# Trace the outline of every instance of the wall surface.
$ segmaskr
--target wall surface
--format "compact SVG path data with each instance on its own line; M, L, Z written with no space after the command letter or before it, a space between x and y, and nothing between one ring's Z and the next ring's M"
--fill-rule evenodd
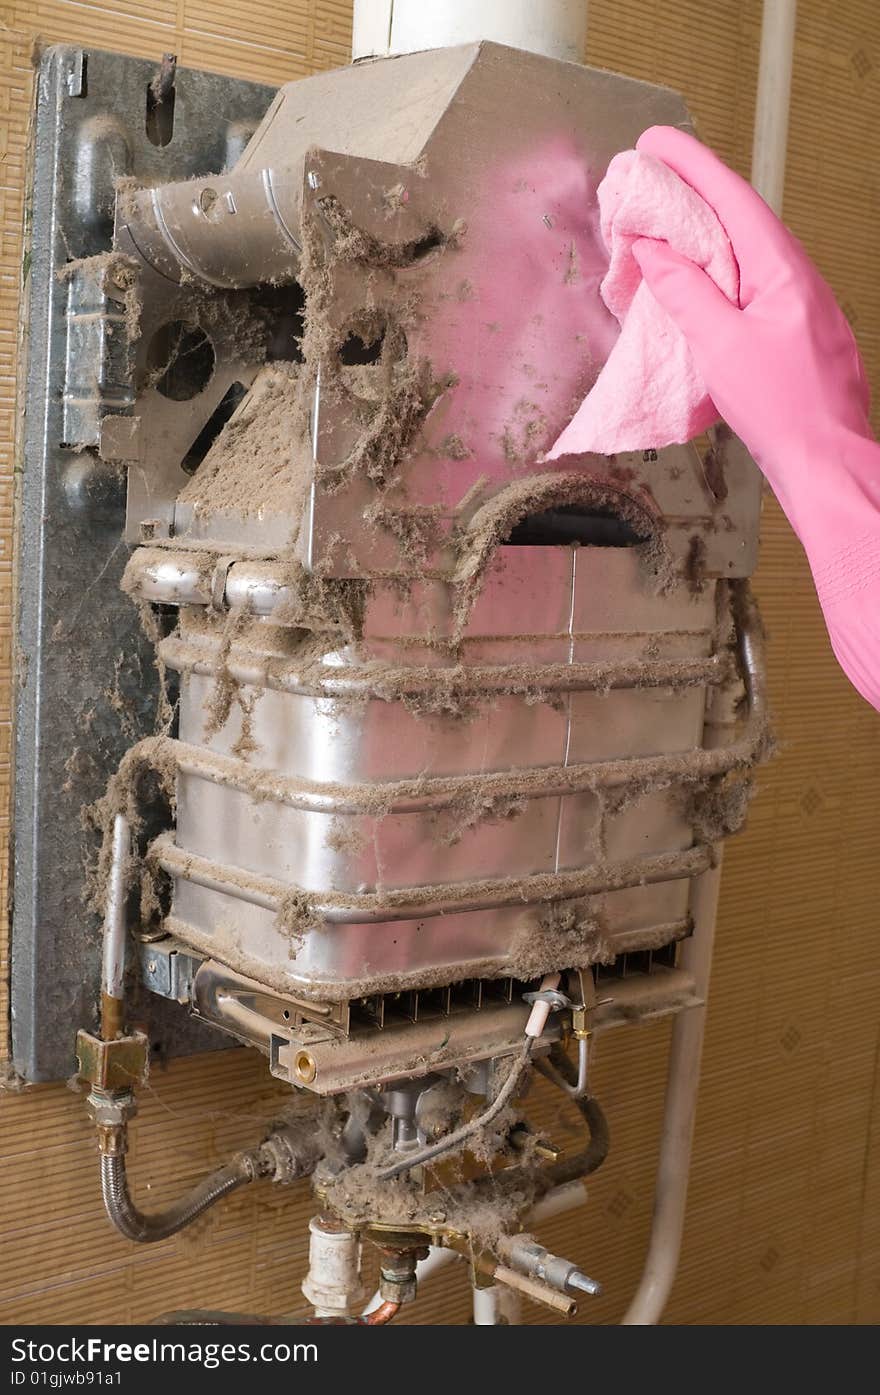
M782 754L762 775L748 830L727 856L683 1264L666 1320L679 1323L871 1323L880 1320L880 1109L876 1080L880 1041L880 870L876 812L880 779L880 719L853 693L833 662L802 553L773 499L767 497L758 588L770 636L771 690ZM143 1321L169 1309L199 1306L276 1314L300 1310L308 1195L243 1192L178 1239L140 1250L117 1237L102 1216L95 1157L79 1094L61 1085L0 1093L0 1322ZM22 210L34 43L68 41L155 58L174 50L180 62L275 83L346 62L350 39L349 0L2 0L0 24L0 776L5 840L10 743L12 511ZM854 326L875 385L880 381L880 14L874 0L800 0L785 213L831 282ZM591 62L682 89L706 139L737 168L748 170L760 23L759 0L589 0ZM546 1237L606 1284L606 1297L583 1307L581 1321L616 1321L637 1279L649 1222L667 1028L658 1025L612 1034L601 1041L595 1086L610 1115L614 1149L581 1214L552 1222ZM134 1133L133 1167L142 1203L157 1205L227 1151L252 1140L280 1100L259 1056L235 1050L155 1068ZM466 1322L469 1302L463 1273L451 1272L431 1284L409 1321ZM572 1124L565 1110L543 1097L536 1112L562 1141ZM524 1321L545 1322L543 1312L528 1308ZM4 904L8 858L0 849Z

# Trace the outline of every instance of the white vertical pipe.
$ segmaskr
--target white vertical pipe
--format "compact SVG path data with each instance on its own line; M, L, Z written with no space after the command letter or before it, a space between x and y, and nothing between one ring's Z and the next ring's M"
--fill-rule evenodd
M673 1025L669 1054L662 1135L655 1185L654 1210L649 1250L639 1287L622 1321L624 1325L652 1325L658 1323L668 1299L677 1270L685 1219L691 1151L695 1122L708 993L720 883L720 849L716 849L718 865L699 876L690 900L695 932L682 946L681 967L693 976L696 994L704 1001L679 1013Z
M352 61L367 57L386 56L391 53L391 26L393 6L393 0L354 0L352 38Z
M499 1308L500 1288L496 1284L488 1287L473 1287L473 1319L474 1325L499 1325Z
M659 1321L669 1296L678 1264L686 1211L687 1189L705 1023L705 1006L680 1013L674 1024L670 1053L661 1151L655 1188L654 1214L649 1251L639 1288L623 1319L624 1325L650 1325ZM775 212L780 213L783 201L797 0L764 0L752 167L752 184ZM700 909L693 908L696 931L683 950L682 966L692 972L701 998L708 992L721 866L701 877L696 890Z
M797 0L764 0L761 43L751 171L752 185L778 215L782 211L789 121Z
M587 28L587 0L354 0L353 25L353 60L390 55L489 40L563 60L583 62Z

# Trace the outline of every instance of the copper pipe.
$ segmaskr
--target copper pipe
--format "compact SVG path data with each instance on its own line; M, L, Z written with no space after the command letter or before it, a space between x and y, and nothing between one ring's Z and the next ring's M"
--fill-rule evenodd
M361 1322L365 1325L385 1325L392 1321L400 1309L401 1303L393 1301L384 1301L373 1311L361 1318Z
M102 991L101 996L101 1037L104 1042L114 1041L122 1034L124 1023L124 999L112 996Z

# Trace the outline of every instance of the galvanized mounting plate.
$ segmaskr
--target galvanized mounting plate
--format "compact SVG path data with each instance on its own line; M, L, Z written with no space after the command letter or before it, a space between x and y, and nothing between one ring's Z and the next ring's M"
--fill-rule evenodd
M12 936L12 1039L14 1068L27 1081L51 1080L72 1074L76 1030L95 1023L99 980L99 925L84 903L84 842L79 813L100 795L127 746L152 730L157 693L153 659L131 603L118 589L126 559L124 481L92 451L63 448L65 368L68 341L64 268L70 260L100 254L111 247L115 178L125 175L147 184L219 171L236 156L275 95L272 88L208 73L177 70L172 139L164 146L153 145L146 132L147 90L158 64L93 50L59 46L46 52L40 64L28 227L31 241L25 267L28 333L25 420L18 542L18 694L16 718L14 901ZM164 1054L227 1044L229 1040L187 1021L176 1006L151 997L149 1011L152 1047ZM116 134L110 147L94 140L111 122Z

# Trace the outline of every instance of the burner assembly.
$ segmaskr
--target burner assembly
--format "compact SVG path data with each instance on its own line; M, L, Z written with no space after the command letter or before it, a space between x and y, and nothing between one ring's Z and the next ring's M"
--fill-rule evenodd
M67 48L46 55L40 80L63 116L40 158L73 162L64 220L93 232L52 257L57 450L67 495L90 523L103 508L108 565L91 590L109 617L82 664L105 685L132 655L159 682L125 739L98 741L90 756L91 820L102 840L90 884L104 916L100 1025L81 1006L76 1050L99 1140L105 1207L133 1241L164 1239L243 1184L310 1178L317 1202L304 1292L319 1321L388 1322L441 1251L465 1258L477 1290L512 1289L567 1315L600 1284L532 1238L536 1219L585 1200L581 1180L607 1161L609 1125L591 1086L592 1043L603 1031L668 1014L675 1018L651 1255L629 1321L649 1321L678 1255L723 841L744 819L752 770L768 749L761 628L747 586L757 553L760 477L741 443L721 426L707 443L625 455L543 459L607 358L616 331L597 291L605 266L594 191L611 158L651 124L688 121L674 92L485 41L368 61L268 90L222 78L224 131L203 116L206 76L164 66L153 104L153 135L181 128L163 147L135 127L127 94L149 87L150 65L103 54L79 56ZM263 1052L270 1075L292 1087L286 1118L165 1213L141 1214L127 1190L127 1128L147 1066L148 1037L132 1025L154 1017L194 1045L217 1044L217 1033ZM583 1123L582 1142L564 1152L528 1123L528 1082L544 1075ZM40 954L18 956L19 1041L44 1030L31 1013ZM46 684L22 698L19 763L33 729L62 698ZM363 1316L362 1244L380 1250L381 1303ZM23 829L18 857L39 860Z

